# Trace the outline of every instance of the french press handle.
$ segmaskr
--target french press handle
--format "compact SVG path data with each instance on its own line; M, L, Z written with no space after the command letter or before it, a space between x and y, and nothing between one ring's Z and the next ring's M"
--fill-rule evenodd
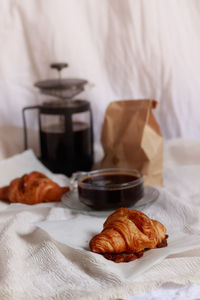
M24 107L22 113L23 118L24 134L24 149L26 150L28 149L27 140L27 128L26 124L25 111L31 109L38 109L41 107L39 106L27 106L29 107Z

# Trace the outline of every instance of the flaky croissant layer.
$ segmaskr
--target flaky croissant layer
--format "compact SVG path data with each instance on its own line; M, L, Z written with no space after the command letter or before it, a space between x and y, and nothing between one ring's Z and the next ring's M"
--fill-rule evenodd
M0 188L0 200L5 200L14 203L35 204L43 202L56 202L61 200L61 196L70 189L67 187L61 187L56 183L47 177L43 174L35 171L28 174L26 174L19 178L12 180L9 186L7 186Z
M139 211L131 209L125 208L120 208L110 215L105 222L103 227L103 231L92 238L90 242L90 248L93 252L100 253L124 253L122 252L131 253L137 253L146 249L150 249L154 248L166 239L166 228L160 222L151 219L143 213Z

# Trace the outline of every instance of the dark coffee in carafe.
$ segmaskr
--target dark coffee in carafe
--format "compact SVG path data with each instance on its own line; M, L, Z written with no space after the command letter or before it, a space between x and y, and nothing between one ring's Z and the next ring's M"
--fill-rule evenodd
M83 122L72 122L72 134L70 140L66 138L66 134L62 131L60 127L55 124L53 124L41 130L41 157L44 164L55 172L60 172L65 174L69 176L77 170L82 170L89 171L92 166L92 159L91 136L91 131L87 123Z

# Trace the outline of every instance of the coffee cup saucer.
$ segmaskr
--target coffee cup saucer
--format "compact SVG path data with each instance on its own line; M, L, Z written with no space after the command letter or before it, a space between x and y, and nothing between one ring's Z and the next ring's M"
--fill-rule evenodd
M98 217L106 217L111 214L114 210L95 210L82 203L79 199L78 191L77 189L73 189L63 195L61 200L64 206L65 206L73 211L81 214L93 216ZM144 185L144 196L133 205L128 207L131 209L138 209L140 210L145 207L152 204L154 202L158 199L160 193L159 192L155 187Z

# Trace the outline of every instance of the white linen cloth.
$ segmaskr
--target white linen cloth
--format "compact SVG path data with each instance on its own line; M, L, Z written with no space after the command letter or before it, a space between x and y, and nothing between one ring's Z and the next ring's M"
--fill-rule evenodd
M198 180L200 173L200 162L198 154L200 150L200 141L190 141L178 140L165 143L165 188L160 189L160 197L153 205L144 208L144 212L164 223L167 227L169 235L169 247L160 249L151 250L139 260L126 264L116 264L106 260L101 256L88 251L88 242L84 236L84 229L91 230L90 235L95 234L97 229L101 227L103 219L77 214L64 207L61 203L43 204L32 206L17 204L9 205L1 201L0 206L0 299L110 299L123 298L140 293L145 293L166 283L185 284L191 283L200 285L200 218L199 214L200 200L200 187ZM61 175L54 175L43 166L35 157L30 150L7 160L0 161L0 186L6 185L15 177L34 170L41 171L62 185L68 184L68 179ZM174 253L162 260L165 256L159 258L155 265L143 272L142 268L153 256L156 261L158 253L164 253L170 249L176 249L172 246L179 243L174 237L178 238L185 234L182 246L191 251ZM195 240L192 239L195 233ZM41 226L43 230L37 226Z
M0 126L11 125L16 126L16 134L22 126L22 107L41 104L41 100L48 100L47 96L40 98L38 90L33 86L36 81L52 78L57 78L57 72L49 67L50 62L63 61L69 63L69 68L63 71L63 78L75 77L88 79L89 83L85 92L78 97L89 99L91 103L95 118L94 126L95 140L99 141L102 122L107 105L112 101L122 99L154 98L158 100L159 104L156 115L162 131L165 138L183 137L200 138L199 98L200 90L199 78L200 62L199 56L200 50L200 41L199 37L200 17L199 0L190 1L186 0L177 1L171 0L164 1L156 0L147 1L143 0L103 0L99 1L89 0L50 0L46 1L24 0L1 0L0 21L0 42L1 46L0 65L0 101L1 105L0 116ZM37 128L37 117L36 112L27 113L28 127Z

